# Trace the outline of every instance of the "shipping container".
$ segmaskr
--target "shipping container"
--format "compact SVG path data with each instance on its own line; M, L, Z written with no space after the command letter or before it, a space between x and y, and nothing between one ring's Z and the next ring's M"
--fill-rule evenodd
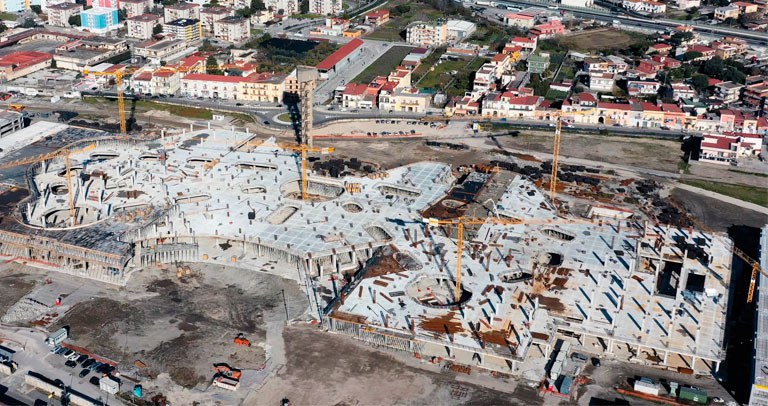
M696 389L688 387L683 387L679 389L679 393L678 400L686 400L701 404L708 404L708 397L706 392Z
M635 391L656 396L658 396L660 391L659 384L654 382L648 378L643 377L635 381L634 388Z

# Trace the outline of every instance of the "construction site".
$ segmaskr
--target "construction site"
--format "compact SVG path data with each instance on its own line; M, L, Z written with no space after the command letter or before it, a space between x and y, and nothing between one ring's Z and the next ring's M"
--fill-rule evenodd
M583 167L563 165L559 185L546 194L552 165L503 155L489 164L458 167L430 160L384 170L373 163L342 163L342 170L326 176L308 171L307 155L333 154L333 148L311 148L245 132L215 129L181 133L149 141L92 134L52 153L5 162L6 179L23 168L28 195L9 189L4 204L10 208L0 226L0 253L5 259L121 287L161 265L198 262L248 269L261 269L295 281L306 292L307 316L319 320L327 330L430 360L514 375L531 354L547 357L558 348L557 340L567 338L596 353L631 362L709 374L725 359L724 338L730 293L733 246L727 235L694 229L674 208L658 207L655 183ZM554 382L561 373L554 364L547 375Z

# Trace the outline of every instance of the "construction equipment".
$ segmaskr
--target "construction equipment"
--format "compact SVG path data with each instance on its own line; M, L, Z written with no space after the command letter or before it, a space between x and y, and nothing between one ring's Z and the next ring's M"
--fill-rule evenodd
M118 110L121 134L127 134L127 127L125 111L125 105L123 83L123 77L126 73L123 67L114 71L106 72L101 72L85 70L83 72L84 75L104 76L113 77L115 78L115 83L117 95L118 106Z
M598 109L593 108L588 110L576 111L571 111L565 112L561 111L557 111L556 116L555 133L553 145L553 157L550 184L550 199L552 204L556 204L557 186L557 178L559 167L559 160L563 119L563 114L572 115L584 115L591 114Z
M41 162L64 156L65 159L67 188L69 205L69 212L71 221L73 226L77 225L76 210L75 206L71 170L71 162L70 157L71 155L90 151L96 148L96 143L91 143L85 147L74 151L67 148L63 148L51 153L11 161L0 164L0 169L4 169Z
M238 345L249 347L251 346L251 341L246 338L245 337L243 333L240 333L235 337L234 342L237 346Z
M234 368L230 367L227 363L219 363L214 365L214 371L217 375L221 375L237 380L241 378L242 374L241 370Z
M25 108L25 106L21 104L9 104L9 109L14 111L19 112L23 111Z
M334 153L335 149L334 147L318 148L310 147L304 144L293 145L291 144L284 144L280 143L278 146L283 149L300 152L301 156L301 194L302 200L309 200L308 187L308 175L307 154L310 152L318 152L322 154Z

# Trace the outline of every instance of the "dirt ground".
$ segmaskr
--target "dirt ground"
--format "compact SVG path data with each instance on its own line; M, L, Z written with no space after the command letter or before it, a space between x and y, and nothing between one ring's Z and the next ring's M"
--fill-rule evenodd
M671 195L675 199L682 204L683 208L702 223L716 231L727 232L730 227L742 225L752 227L760 227L765 224L768 219L764 214L746 209L688 191L679 189L673 189Z
M345 336L326 333L312 326L291 326L284 331L287 359L286 367L260 390L247 399L244 404L277 405L284 396L297 406L350 405L507 405L540 403L534 390L524 385L508 385L498 379L495 383L506 391L496 390L470 383L454 372L445 370L441 372L434 365L414 366L412 359L404 363L399 354L378 351Z
M568 49L585 51L592 50L615 49L625 49L637 41L632 35L624 31L609 29L597 29L564 36L559 39L559 43L567 47Z
M20 299L32 291L35 286L35 281L27 274L10 271L13 273L4 273L0 278L0 316L6 313L10 307Z
M260 368L265 360L265 349L259 345L265 341L265 317L285 317L281 293L284 288L290 313L295 317L306 309L306 297L295 283L268 274L205 264L192 264L192 275L179 279L172 270L145 270L132 276L125 292L120 292L111 297L96 297L78 304L53 326L50 331L69 324L75 344L84 347L97 354L119 361L128 368L137 359L149 366L138 373L149 377L166 371L176 383L185 387L193 387L209 380L212 375L212 364L222 362L244 370ZM241 332L253 343L251 347L235 346L232 339Z

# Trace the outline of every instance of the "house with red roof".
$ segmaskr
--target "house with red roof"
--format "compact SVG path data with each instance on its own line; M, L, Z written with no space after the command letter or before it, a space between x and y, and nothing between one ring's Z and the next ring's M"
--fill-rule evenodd
M657 52L658 54L665 55L669 54L672 50L672 46L670 44L662 43L658 43L651 46L651 51L653 52Z
M509 92L492 92L487 94L482 103L482 116L488 118L534 119L537 109L545 98L539 96L515 96Z
M523 13L509 13L504 16L504 21L506 25L511 26L527 29L531 28L535 25L536 19L534 15Z
M515 51L514 47L519 47L521 52L529 54L535 51L537 46L538 41L537 37L514 37L507 43L504 49L503 53L511 53L507 51L508 47L511 51Z
M369 12L365 16L365 23L374 26L379 26L384 24L389 21L390 17L390 11L386 9L380 9Z
M178 70L168 67L162 67L155 69L145 67L135 72L128 80L128 84L134 93L148 95L174 95L180 90L180 84L181 74Z
M698 44L688 47L687 52L698 52L702 54L702 56L697 58L693 59L693 61L703 61L711 59L716 55L716 50L710 47Z
M699 157L699 161L719 164L732 165L737 164L739 158L754 156L760 154L762 147L762 136L754 134L733 133L728 135L709 134L705 134L701 144L701 151Z
M230 76L216 75L201 73L193 73L185 76L181 79L180 94L183 97L198 97L228 100L239 100L239 82L244 78L237 76Z
M360 39L355 38L343 46L318 64L316 66L322 79L327 79L333 77L339 71L357 59L362 53L364 41Z
M54 56L48 53L33 51L16 51L0 57L0 80L5 81L9 81L32 73L50 66Z
M553 21L549 21L545 23L536 25L532 27L529 31L529 35L530 35L539 39L546 39L554 37L562 34L566 32L566 28L558 19Z
M376 104L376 97L371 95L368 90L369 86L368 84L362 84L348 83L345 87L342 93L342 107L349 109L372 109Z

